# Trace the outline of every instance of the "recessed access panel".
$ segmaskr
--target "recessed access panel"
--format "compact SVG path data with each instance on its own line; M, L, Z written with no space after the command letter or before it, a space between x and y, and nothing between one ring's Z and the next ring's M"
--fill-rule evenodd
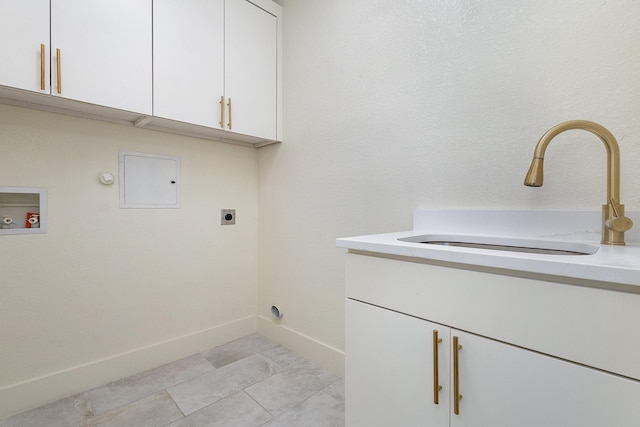
M180 208L180 159L176 157L139 153L120 152L120 208Z
M0 235L15 234L38 234L47 232L47 191L45 188L9 187L0 187Z

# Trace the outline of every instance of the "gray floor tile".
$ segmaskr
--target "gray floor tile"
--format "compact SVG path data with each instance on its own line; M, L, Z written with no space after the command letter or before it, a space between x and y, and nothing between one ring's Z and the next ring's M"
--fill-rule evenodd
M204 352L203 356L217 368L224 366L254 354L268 349L277 346L277 344L265 337L257 333L252 334L229 343Z
M345 385L344 380L345 379L341 378L323 390L324 392L340 401L345 402Z
M167 427L256 427L261 426L273 417L244 392L240 392L221 400L207 407L171 424Z
M165 390L161 392L151 395L125 406L118 408L97 416L82 424L82 427L153 427L164 426L183 417L183 414Z
M0 427L62 427L77 426L93 415L88 398L86 394L80 394L51 403L16 415L0 421Z
M295 353L257 334L253 334L225 345L108 384L85 393L34 409L0 421L0 427L158 427L223 426L234 427L273 426L302 427L307 426L327 427L344 425L344 380L312 363Z
M277 416L331 384L340 379L335 374L316 365L310 362L306 362L278 373L244 390L273 415Z
M116 381L89 391L88 394L95 414L100 414L128 404L167 388L216 369L202 355L196 354L162 366Z
M345 425L344 410L344 402L336 399L324 392L320 392L310 397L306 400L295 406L288 411L272 421L266 424L265 427L342 427Z
M259 352L261 354L275 363L278 367L279 372L284 369L292 367L303 363L307 360L298 354L282 346L278 345L278 346Z
M259 355L253 355L172 387L167 390L186 416L249 386L265 379L274 374L274 366L272 362Z

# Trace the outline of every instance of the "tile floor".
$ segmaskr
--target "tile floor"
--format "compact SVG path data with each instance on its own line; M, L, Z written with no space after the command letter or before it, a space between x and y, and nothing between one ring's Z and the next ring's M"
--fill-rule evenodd
M110 383L87 392L0 420L0 427L126 427L130 426L171 427L218 426L237 427L269 426L274 427L321 427L344 426L344 382L340 377L258 334L253 334L219 347Z

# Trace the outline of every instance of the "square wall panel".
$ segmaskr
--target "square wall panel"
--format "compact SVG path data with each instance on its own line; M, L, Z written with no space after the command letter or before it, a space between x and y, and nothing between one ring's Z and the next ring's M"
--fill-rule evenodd
M176 157L139 153L120 152L120 208L180 208L180 159Z

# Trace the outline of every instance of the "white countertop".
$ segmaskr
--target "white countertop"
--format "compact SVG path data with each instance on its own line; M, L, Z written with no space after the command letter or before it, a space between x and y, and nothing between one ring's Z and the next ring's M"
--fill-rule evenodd
M342 238L336 239L337 246L346 249L453 263L469 266L489 267L524 272L636 286L640 289L640 212L627 212L634 222L634 229L625 234L626 246L600 245L601 213L588 211L452 211L415 210L414 215L414 230L401 232ZM483 249L434 245L397 240L427 234L456 234L568 241L585 243L599 247L597 253L589 255L556 255L512 252Z

